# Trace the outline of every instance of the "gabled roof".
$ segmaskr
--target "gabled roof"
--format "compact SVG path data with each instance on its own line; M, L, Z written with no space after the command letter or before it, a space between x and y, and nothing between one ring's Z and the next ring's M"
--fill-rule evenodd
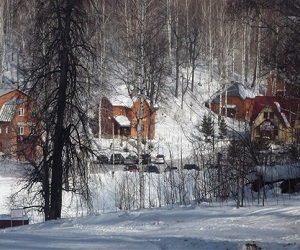
M295 122L299 117L300 111L300 101L299 99L295 99L287 98L279 96L278 97L262 96L256 96L253 103L252 115L249 122L253 122L264 108L268 105L270 106L278 118L284 126L288 128L289 127L294 126Z
M225 86L226 87L218 91L213 95L212 102L214 103L218 103L220 102L220 98L219 97L221 93L224 97L226 90L227 92L227 96L234 96L239 97L243 100L244 100L248 97L252 98L254 97L252 93L249 89L247 89L242 83L236 82L234 82L230 84Z
M13 120L16 110L17 106L27 100L19 98L18 98L14 98L4 103L0 111L0 121L3 122L10 122Z
M109 99L110 103L114 106L120 106L124 107L131 108L135 102L137 98L136 97L132 98L128 97L130 96L121 95L117 95L119 96L114 96Z
M132 108L135 103L136 103L139 98L140 97L134 96L133 97L122 95L116 95L118 96L109 97L111 98L106 97L107 99L111 104L111 105L115 107L118 106L129 108ZM147 103L148 107L150 105L148 100L145 98L144 97L144 102ZM156 104L155 106L156 110L158 108Z

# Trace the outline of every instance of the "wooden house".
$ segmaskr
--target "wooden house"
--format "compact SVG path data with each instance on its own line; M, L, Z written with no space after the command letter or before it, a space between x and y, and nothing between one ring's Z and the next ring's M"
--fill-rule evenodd
M211 102L211 110L217 114L224 116L230 117L239 120L249 120L253 102L253 98L248 95L247 90L243 84L237 82L233 82L225 88L215 93ZM208 104L205 105L208 106Z
M0 89L0 151L4 155L8 157L16 158L19 160L34 159L36 156L36 124L32 116L33 104L33 100L27 95L21 91L16 89Z
M299 118L300 112L300 100L296 99L286 98L281 96L273 97L262 96L258 96L254 98L252 114L250 120L251 132L253 140L261 140L259 139L267 140L279 143L299 143L300 135L300 122Z
M100 120L101 138L112 138L112 136L119 138L137 138L137 127L138 119L140 116L140 112L142 109L142 125L141 129L142 133L142 137L145 139L153 139L155 136L156 108L151 106L147 100L143 99L142 103L141 99L137 97L123 96L119 95L111 98L103 97L101 101L101 111Z

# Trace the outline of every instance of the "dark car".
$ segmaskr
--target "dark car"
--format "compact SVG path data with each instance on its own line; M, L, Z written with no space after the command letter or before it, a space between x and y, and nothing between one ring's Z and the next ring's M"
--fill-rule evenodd
M142 164L149 164L151 161L151 155L149 154L143 154L141 155L142 157Z
M109 161L108 157L105 155L98 155L97 158L98 162L102 164L104 163L108 163Z
M153 164L150 164L145 167L145 172L154 173L159 173L159 171L158 167Z
M174 171L172 170L177 170L177 167L169 166L167 166L164 171L165 172Z
M199 171L200 170L199 166L198 166L195 164L185 164L184 167L184 169L188 170L192 170L193 169Z
M112 154L111 157L110 162L113 164L124 164L124 160L125 160L122 154L118 153L114 154Z
M137 164L138 162L138 157L135 155L130 155L126 157L124 162L126 165L131 164Z
M138 172L139 170L137 166L138 165L132 164L128 165L124 168L125 171L134 172Z

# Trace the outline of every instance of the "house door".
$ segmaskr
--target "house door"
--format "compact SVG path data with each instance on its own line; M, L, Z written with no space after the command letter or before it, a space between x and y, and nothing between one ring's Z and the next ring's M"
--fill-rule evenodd
M123 137L128 137L130 134L129 135L130 129L126 127L121 127L120 130L120 135Z

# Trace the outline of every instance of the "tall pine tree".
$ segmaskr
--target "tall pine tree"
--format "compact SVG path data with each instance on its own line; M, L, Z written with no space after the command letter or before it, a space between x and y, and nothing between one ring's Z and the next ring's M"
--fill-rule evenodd
M220 138L224 138L227 134L227 125L225 121L224 117L221 117L219 125L219 134Z
M201 131L204 135L205 136L205 140L208 140L208 137L213 136L214 132L214 130L212 118L210 115L208 116L205 114L203 117L201 125Z

